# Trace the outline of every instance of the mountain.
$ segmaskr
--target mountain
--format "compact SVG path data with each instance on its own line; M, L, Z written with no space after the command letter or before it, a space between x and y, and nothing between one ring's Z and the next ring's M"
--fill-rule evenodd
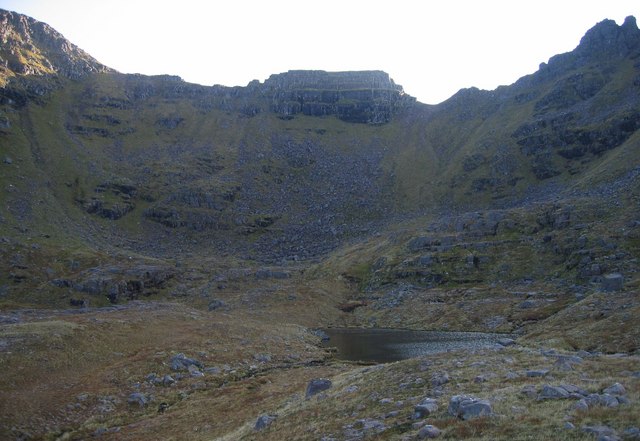
M3 15L8 52L23 53L30 44L32 56L9 70L9 84L3 89L4 123L13 127L4 138L12 143L6 151L18 161L27 161L43 178L39 191L51 197L47 207L61 223L60 234L68 229L65 222L89 215L89 224L103 223L147 245L168 234L183 243L185 237L201 236L226 249L231 238L234 248L259 259L311 257L334 247L342 241L396 217L436 210L510 206L528 198L538 198L615 179L628 171L640 118L638 114L637 62L639 31L632 17L621 26L607 20L590 30L573 52L554 57L534 74L494 91L463 90L437 107L419 104L382 72L350 72L292 71L241 87L206 87L188 84L175 77L123 75L104 68L44 24L6 11ZM21 225L49 223L49 213L39 219L28 191L21 189L12 196L23 209L14 211L7 219ZM25 87L31 80L51 91L41 103L22 112L7 102L29 102ZM43 86L42 75L47 78L56 71L56 88ZM37 57L46 68L29 68ZM609 165L604 173L600 166L605 158Z
M129 439L171 437L154 426L168 407L128 406L126 393L134 384L174 410L176 439L195 426L200 410L187 399L192 393L200 399L213 390L228 394L209 398L218 413L237 412L212 424L209 438L252 439L243 410L252 399L283 415L264 439L282 439L308 426L304 415L332 415L313 422L330 433L366 430L348 419L366 396L385 394L453 394L452 385L427 390L411 377L428 371L429 359L364 371L334 362L307 327L345 326L503 332L518 337L518 349L479 355L475 363L547 363L556 351L590 351L580 370L554 372L568 382L613 370L631 369L638 352L638 256L640 252L640 32L632 16L621 25L606 19L587 32L573 52L554 56L532 74L492 91L465 88L438 106L419 103L382 71L343 72L289 71L241 87L203 86L184 82L178 77L121 74L99 63L47 25L14 12L0 11L0 244L0 355L10 373L0 386L16 404L0 406L0 433L9 437L88 437L105 425L122 425ZM437 414L449 437L468 439L476 428L492 438L514 437L515 423L533 426L548 418L539 438L552 437L564 411L552 403L529 409L530 419L491 422L492 427L469 426ZM311 400L293 405L284 401L313 375L330 376L341 385L350 378L366 391L341 398L342 411ZM139 380L151 372L164 372L168 358L196 354L218 365L201 383L183 372L169 379ZM503 394L501 379L489 376L476 383L462 354L438 357L438 369L457 373L472 393ZM608 415L606 420L629 425L640 401L637 389L630 388L630 405ZM398 435L414 430L401 416L388 414ZM586 424L602 420L602 407L575 416ZM622 358L598 358L598 352L626 354ZM414 412L409 395L398 408ZM523 406L509 395L504 403ZM139 433L141 423L154 435ZM25 359L45 361L24 366ZM379 399L371 408L383 412Z
M92 73L113 71L99 63L88 54L71 43L55 30L48 25L26 16L9 11L1 11L0 26L1 31L0 40L2 44L0 51L0 85L5 86L9 80L13 78L33 75L40 76L54 76L58 75L67 78L80 78Z

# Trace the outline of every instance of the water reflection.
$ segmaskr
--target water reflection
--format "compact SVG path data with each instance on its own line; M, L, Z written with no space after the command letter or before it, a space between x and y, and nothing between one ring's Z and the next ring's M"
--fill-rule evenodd
M499 338L505 338L504 334L461 332L418 331L391 329L334 328L333 328L323 330L330 337L329 341L322 342L324 346L338 348L337 358L344 360L374 362L380 363L389 362L457 349L470 349L491 346L495 346Z

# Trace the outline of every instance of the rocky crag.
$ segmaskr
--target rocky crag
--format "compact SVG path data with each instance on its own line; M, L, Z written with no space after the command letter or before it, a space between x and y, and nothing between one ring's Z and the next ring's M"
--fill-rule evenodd
M352 72L290 71L284 74L273 75L264 82L263 93L271 96L273 101L272 110L287 118L299 113L311 116L321 116L334 115L344 121L357 123L380 124L387 123L398 109L415 101L412 97L405 96L401 86L396 85L387 73L378 71Z

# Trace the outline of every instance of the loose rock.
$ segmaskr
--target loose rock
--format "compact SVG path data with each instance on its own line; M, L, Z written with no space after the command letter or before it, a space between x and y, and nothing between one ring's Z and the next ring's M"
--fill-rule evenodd
M322 342L328 341L330 340L330 336L324 331L320 329L315 329L317 330L313 330L312 333L313 334L320 338Z
M570 398L570 393L564 388L560 386L556 386L544 385L538 397L538 400L553 399L565 399Z
M196 367L197 366L193 364L188 366L188 370L191 377L202 377L205 375Z
M507 338L501 338L497 341L499 345L505 346L509 346L517 344L515 339Z
M421 419L429 416L434 413L438 410L438 406L436 400L432 398L424 398L419 404L415 406L414 410L413 419Z
M309 398L323 391L327 390L332 387L332 382L327 379L314 379L309 382L307 387L305 397Z
M200 361L190 358L186 357L183 353L180 353L171 358L170 365L172 370L177 371L185 371L189 370L189 366L193 365L199 368L204 367Z
M543 386L538 396L538 400L555 399L582 399L588 395L588 392L574 385L570 384L564 384L559 386L543 385Z
M483 416L488 416L493 414L490 402L487 400L479 399L471 396L463 395L456 395L451 398L448 409L448 413L452 416L466 420Z
M138 405L141 407L145 407L149 402L149 398L143 393L139 392L135 392L131 394L130 394L127 400L128 404L131 405Z
M227 307L227 304L223 301L219 299L214 299L209 302L208 306L208 310L210 311L214 311L223 308Z
M172 376L167 374L162 379L162 384L165 386L169 386L175 383L176 381Z
M538 369L536 370L527 370L526 372L526 376L534 378L535 377L545 377L549 373L549 369Z
M261 415L257 420L254 427L254 430L259 431L264 429L268 427L277 417L277 415Z
M424 439L430 439L437 438L441 433L440 429L432 425L424 425L419 431L417 437L417 439L421 440Z
M435 387L441 386L449 382L450 379L448 374L445 372L440 372L442 373L437 373L432 376L431 381L432 386Z
M596 435L598 440L611 440L618 439L616 432L612 428L605 426L584 426L581 428L584 432Z
M623 385L619 383L616 383L611 386L603 390L603 393L606 394L623 396L626 395L626 391Z
M584 399L580 399L574 404L573 409L577 411L583 412L588 410L589 408L587 401Z
M602 279L602 290L606 292L610 292L619 291L623 289L624 279L622 275L618 273L606 274Z
M267 363L272 361L272 359L271 355L267 354L254 354L253 358L257 361L261 363Z
M534 385L525 385L520 391L520 393L530 398L534 398L536 395L536 389Z

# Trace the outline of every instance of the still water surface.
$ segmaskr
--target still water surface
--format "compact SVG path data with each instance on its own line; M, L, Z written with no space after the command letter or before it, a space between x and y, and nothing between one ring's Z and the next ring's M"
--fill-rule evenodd
M485 347L495 346L500 338L504 338L506 334L498 334L466 332L419 331L392 329L336 328L335 328L322 329L331 337L329 341L322 342L325 347L337 347L337 358L344 360L359 361L382 363L395 361L458 349L475 349Z

